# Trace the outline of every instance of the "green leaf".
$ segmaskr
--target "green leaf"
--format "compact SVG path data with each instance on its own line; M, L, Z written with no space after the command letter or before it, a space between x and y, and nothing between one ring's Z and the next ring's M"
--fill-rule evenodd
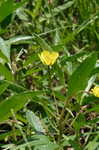
M9 83L4 82L0 81L0 95L6 90L9 85Z
M97 18L98 20L98 17L96 13L95 15L94 15L90 18L89 18L82 23L82 24L78 26L78 28L74 30L74 31L67 34L66 39L65 37L62 41L62 43L66 44L72 41L74 41L75 38L77 34L78 34L86 28L87 28L88 25L92 24L92 22L94 22Z
M92 105L94 106L86 111L90 112L98 112L99 114L99 105ZM99 99L97 100L98 102L99 100Z
M28 56L23 65L25 66L23 67L26 67L34 62L38 61L39 59L38 55L34 53L32 54L29 56ZM34 70L35 70L35 69L34 68Z
M69 135L65 136L67 135L64 135L64 138L62 142L62 146L64 147L70 145L70 141L74 141L75 139L75 135L67 136Z
M28 141L28 143L25 143L19 145L15 147L15 144L12 148L12 149L17 150L21 149L22 148L26 148L27 146L27 144L29 144L32 148L33 146L33 150L55 150L59 149L59 145L55 143L53 143L50 141L48 136L42 135L35 135L31 137L33 139L30 141Z
M37 18L35 17L39 15L42 3L42 0L39 0L38 2L38 0L35 2L35 6L33 10L32 15L33 19Z
M74 150L83 150L77 139L75 137L75 140L70 140L69 142Z
M99 67L97 67L93 69L91 73L93 75L99 73Z
M66 97L59 91L54 91L55 97L60 100L63 101L67 100L66 99Z
M0 9L0 15L1 13L0 18L0 22L4 20L6 16L7 17L13 10L13 0L8 0L6 1L5 1L1 4Z
M39 36L35 34L34 33L35 39L44 51L45 50L53 51L53 50L49 44L42 38Z
M7 138L7 137L11 137L15 134L18 136L22 135L21 134L19 130L17 129L3 133L0 134L0 140L3 140Z
M74 1L70 1L60 6L58 6L58 7L53 9L53 14L56 15L59 13L60 13L66 9L67 9L73 5L74 3Z
M3 54L1 50L0 51L0 61L3 65L4 64L7 62L8 62L8 58Z
M35 91L31 92L27 91L28 92L23 92L19 94L16 94L12 96L7 98L7 99L2 101L0 104L0 122L7 120L10 116L12 116L11 110L13 109L14 112L16 112L22 108L28 101L29 100L31 100L36 103L40 105L44 108L46 112L51 114L51 115L55 117L55 115L51 108L49 108L49 102L46 101L43 97L43 91Z
M2 53L6 58L9 62L10 60L10 44L9 44L6 42L0 37L0 49Z
M85 116L83 114L79 114L77 118L75 119L77 120L73 119L75 120L73 124L74 127L76 131L79 131L81 127L84 127L82 126L86 125Z
M68 95L69 97L73 96L79 92L85 89L86 86L89 79L89 77L91 73L91 72L93 69L96 63L96 55L97 54L93 53L87 57L79 66L74 72L71 76L69 81L68 88Z
M18 9L17 8L16 13L20 20L25 21L23 22L28 21L28 17L26 13L24 8L22 7Z
M99 146L99 140L98 142L99 138L99 135L95 136L93 140L89 141L90 142L86 145L85 149L88 150L98 150Z
M56 144L54 143L49 143L45 145L37 146L36 145L35 150L56 150L60 147Z
M99 98L94 96L95 95L91 95L87 96L84 96L83 100L82 101L81 105L86 105L89 104L87 105L91 104L94 108L95 106L93 104L93 103L97 103L99 100ZM89 110L92 109L91 107ZM88 111L88 110L87 109L87 111Z
M36 116L33 112L28 110L26 113L26 117L31 126L38 132L45 133L45 129L44 129L41 121L38 116Z
M8 0L4 1L2 4L1 2L0 9L0 22L1 22L9 15L18 8L22 6L26 1L27 3L27 0L23 0L22 2L16 3L12 0Z
M31 68L33 69L29 69L26 73L25 75L28 76L26 75L30 75L34 73L38 72L42 70L42 68L37 68L39 69Z
M19 35L21 36L17 36L10 38L11 39L7 40L7 43L11 43L9 44L14 45L26 43L30 43L30 41L31 41L35 38L32 36L25 36Z
M28 101L29 100L33 98L34 97L36 96L34 95L38 95L38 92L22 92L24 93L14 95L5 100L0 103L0 122L2 122L6 120L11 116L12 116L11 110L12 110L13 108L14 112L16 112L22 108L23 106L24 108L24 106Z
M85 55L86 55L86 52L84 51L80 51L80 52L75 54L71 56L66 57L68 56L63 56L61 60L62 65L63 65L67 62L65 61L72 61L72 62Z
M14 79L14 78L10 70L8 70L8 69L4 64L3 66L0 62L0 74L2 77L3 75L5 79L11 81L15 80Z

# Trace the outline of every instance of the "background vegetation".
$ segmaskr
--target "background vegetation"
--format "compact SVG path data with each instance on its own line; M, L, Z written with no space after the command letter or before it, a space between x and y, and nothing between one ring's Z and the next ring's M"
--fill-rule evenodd
M95 85L99 85L99 11L99 0L1 0L0 3L0 149L21 150L88 150L99 150L99 98L90 93L90 91ZM59 56L56 62L51 66L44 65L38 56L43 50L54 51L58 52Z

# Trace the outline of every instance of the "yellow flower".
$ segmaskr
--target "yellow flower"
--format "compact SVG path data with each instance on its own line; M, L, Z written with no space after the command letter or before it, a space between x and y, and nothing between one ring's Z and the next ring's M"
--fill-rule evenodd
M55 51L50 52L46 50L45 49L42 53L41 51L41 55L40 53L39 56L43 64L49 65L53 65L58 57L59 55L59 53L57 52L53 52Z
M92 94L93 94L97 97L99 97L99 86L96 86L91 90Z

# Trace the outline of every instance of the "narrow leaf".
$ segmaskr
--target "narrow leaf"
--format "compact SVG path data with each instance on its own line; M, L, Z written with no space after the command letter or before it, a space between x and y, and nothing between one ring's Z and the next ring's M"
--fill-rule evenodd
M97 54L93 53L87 57L80 65L74 72L71 76L69 81L68 92L68 96L72 96L76 94L80 91L84 90L86 86L89 79L89 77L91 73L91 72L93 69L96 63L96 55Z
M7 0L3 2L0 6L0 14L3 14L1 15L0 16L0 22L1 22L9 15L18 8L22 6L26 1L27 3L27 0L24 0L21 2L16 3L12 0Z
M0 37L0 49L3 55L6 57L9 62L10 60L10 45L7 43Z
M10 70L4 65L3 66L0 62L0 75L4 77L6 80L13 81L14 79L14 78Z
M14 112L16 112L22 108L28 101L29 100L34 97L34 96L38 94L38 92L22 92L24 93L14 95L5 100L0 103L0 122L2 122L6 120L11 116L12 116L11 110L12 110L13 108Z
M47 101L43 99L42 101L41 97L43 96L43 91L35 91L31 92L27 91L25 92L21 92L23 93L12 95L14 96L9 97L5 100L3 100L0 104L0 122L2 122L6 120L11 116L12 116L11 110L13 109L14 112L16 112L20 110L22 108L23 108L26 103L29 103L27 102L31 100L36 103L37 103L43 107L45 107L43 108L53 116L55 117L55 113L54 115L52 111L49 107L48 109L49 105L48 104L50 103L46 102Z
M26 116L28 121L34 129L38 132L45 133L45 129L44 129L41 121L38 116L36 116L33 112L28 110L26 113Z
M52 49L50 45L42 38L39 36L35 34L34 33L35 39L44 51L44 49L47 50L52 51Z
M0 84L0 95L6 90L9 85L8 83L4 82L1 81Z

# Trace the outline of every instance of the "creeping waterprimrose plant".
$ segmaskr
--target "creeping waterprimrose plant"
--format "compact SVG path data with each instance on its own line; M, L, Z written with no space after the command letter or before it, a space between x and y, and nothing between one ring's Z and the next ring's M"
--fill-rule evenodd
M99 0L0 0L0 149L3 150L99 150Z

